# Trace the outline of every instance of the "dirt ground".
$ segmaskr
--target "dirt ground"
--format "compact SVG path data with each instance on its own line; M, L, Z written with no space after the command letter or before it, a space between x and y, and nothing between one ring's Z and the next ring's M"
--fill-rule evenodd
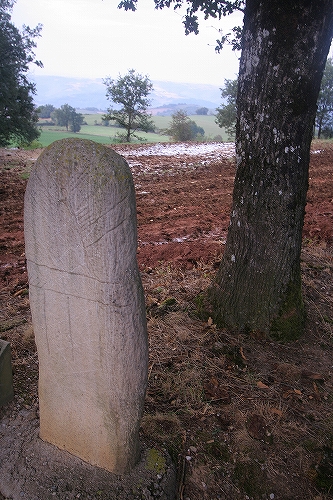
M205 152L205 145L189 148L178 146L178 148L164 145L159 148L142 146L119 146L114 148L127 159L132 169L137 193L138 239L138 260L140 265L154 267L163 261L176 263L191 267L199 261L207 262L220 256L226 237L231 207L233 183L235 171L232 147L222 145L212 152ZM1 202L1 216L0 254L1 278L7 281L6 286L21 286L17 283L26 279L24 266L24 242L22 216L24 191L26 184L25 177L41 151L0 150L1 184L0 188ZM315 143L311 158L310 184L303 235L308 240L317 242L322 245L331 245L333 241L332 172L333 143ZM165 154L169 148L170 154Z
M221 499L311 499L316 500L333 498L333 400L332 383L333 317L332 313L333 173L333 142L314 142L311 155L309 191L303 235L304 245L302 261L303 287L308 316L305 337L288 345L241 336L234 338L225 330L219 330L210 322L204 323L195 316L194 297L210 283L223 252L229 220L235 169L232 144L211 145L117 146L116 150L125 156L132 169L137 195L138 233L138 260L146 295L150 349L149 383L142 429L142 441L171 454L178 471L177 498L184 500ZM23 200L27 176L40 151L2 150L0 154L0 306L0 336L11 343L14 375L15 400L0 409L0 470L12 475L12 482L18 485L11 498L41 499L56 498L125 498L108 490L108 477L82 465L76 477L65 478L70 466L63 463L52 473L47 458L35 465L36 483L44 478L43 497L24 480L24 469L31 471L34 451L26 444L38 439L38 362L30 316L23 230ZM126 498L163 498L153 486L149 491L140 491ZM8 494L8 478L5 486L0 474L0 496ZM18 435L19 448L11 455L15 431ZM12 460L15 465L6 467L3 462Z

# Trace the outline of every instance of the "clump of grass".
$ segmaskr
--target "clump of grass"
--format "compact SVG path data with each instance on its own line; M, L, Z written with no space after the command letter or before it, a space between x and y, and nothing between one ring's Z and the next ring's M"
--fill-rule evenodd
M173 461L177 463L179 455L182 451L184 440L184 432L179 418L174 413L165 414L157 413L153 415L146 414L142 420L141 426L145 436L149 436L151 440L167 450Z
M330 252L311 255L311 249L307 249L307 262L303 264L304 299L310 324L316 326L299 339L288 344L242 335L236 336L214 325L211 319L199 319L194 299L208 287L215 272L214 263L203 265L199 268L186 270L168 265L142 274L143 282L149 304L161 305L170 298L174 299L172 306L159 315L149 314L148 325L150 357L148 390L142 429L145 437L166 448L178 465L182 462L184 496L193 497L203 488L207 497L215 498L217 491L226 493L221 498L235 499L245 495L251 498L268 498L271 492L282 498L295 498L294 493L305 498L314 498L316 488L328 494L327 486L320 483L322 477L317 471L320 462L324 472L329 456L319 462L323 447L332 448L333 436L329 419L333 403L324 375L331 365L330 323L323 320L322 307L328 317L332 300L328 284L324 295L322 278L331 273L332 256ZM270 433L270 439L262 439L249 431L249 423L252 415L261 417ZM207 387L214 391L212 381L216 384L216 390L231 397L215 397L206 392ZM320 375L312 379L303 374L310 370Z
M266 474L262 466L258 463L254 461L240 461L236 463L233 474L233 480L236 485L249 496L254 499L261 499L263 494L268 493L267 481Z

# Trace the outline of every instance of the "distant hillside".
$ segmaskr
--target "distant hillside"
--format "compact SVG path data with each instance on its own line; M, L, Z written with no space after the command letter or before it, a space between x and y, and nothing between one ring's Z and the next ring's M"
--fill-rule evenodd
M93 108L104 111L110 104L105 95L106 88L101 79L88 79L72 78L53 76L34 75L31 79L36 83L37 93L35 99L36 105L52 104L56 107L60 107L63 104L67 103L73 107L80 109ZM153 81L154 89L151 95L152 103L152 112L155 114L171 114L177 109L182 108L186 109L189 115L195 112L198 107L206 107L213 111L221 102L221 95L219 87L212 85L181 83L158 81Z
M37 105L51 104L58 108L63 104L67 103L73 107L83 109L87 107L92 107L103 110L107 109L107 100L105 96L105 86L101 79L88 79L70 78L54 76L46 76L34 75L32 79L36 85L37 93L35 100Z
M206 107L213 111L221 104L221 92L218 86L201 84L181 83L158 81L153 81L154 89L152 93L152 108L167 107L168 105L180 107L185 104L194 108L192 113L189 109L187 114L194 114L196 109L199 107Z

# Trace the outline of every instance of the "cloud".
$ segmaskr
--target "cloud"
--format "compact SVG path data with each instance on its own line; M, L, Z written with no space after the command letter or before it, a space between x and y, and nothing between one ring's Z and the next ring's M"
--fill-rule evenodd
M131 68L156 80L165 80L181 82L208 83L222 86L225 78L234 78L238 71L238 56L226 47L221 54L214 53L215 41L218 36L217 28L223 26L226 33L233 25L241 23L241 14L235 14L218 22L210 19L200 25L200 34L185 36L182 21L183 12L171 9L155 10L153 0L139 0L137 12L126 12L117 8L118 0L17 0L12 18L17 26L27 24L32 27L39 23L43 23L42 37L38 40L37 57L44 63L44 69L35 69L36 74L97 78L103 78L109 75L113 77L125 73Z

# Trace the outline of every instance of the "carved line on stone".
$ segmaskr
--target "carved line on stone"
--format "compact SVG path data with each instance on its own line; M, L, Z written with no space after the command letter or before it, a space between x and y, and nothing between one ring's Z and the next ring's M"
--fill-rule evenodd
M107 237L108 234L116 230L123 224L127 222L125 217L121 220L111 227L105 232L92 241L87 244L85 241L90 238L90 237L96 229L94 226L95 225L104 218L107 218L108 214L113 211L116 206L121 204L127 200L129 196L125 196L111 207L110 209L96 218L92 221L88 219L87 224L82 224L82 217L77 216L77 214L71 205L66 202L64 204L68 210L69 216L69 221L71 224L76 223L77 226L76 231L73 227L73 231L75 231L78 237L81 240L82 246L79 243L76 247L86 249L99 242L102 238ZM59 234L58 236L66 247L66 240ZM41 211L42 217L47 219L50 214L46 210L44 211L48 214L43 216L43 211ZM85 234L83 239L83 233L87 230L87 226L93 228ZM87 258L86 261L87 268L89 268L89 258ZM90 207L86 206L82 208L88 211ZM58 221L54 218L54 224ZM68 253L64 253L64 256L69 254ZM71 252L74 249L70 249Z
M101 300L93 300L83 296L79 295L72 294L67 292L61 292L57 290L50 288L46 288L45 286L41 285L35 285L31 284L30 286L38 289L47 291L48 292L52 292L56 294L62 295L66 297L73 297L79 299L85 300L85 301L103 305L104 306L109 306L109 304L104 302ZM123 305L117 304L116 308L124 308L128 307L128 304Z
M131 305L130 303L126 303L122 304L123 303L116 303L117 297L113 297L115 291L111 290L107 290L104 292L108 293L107 302L105 302L102 300L93 300L88 297L83 296L68 292L69 291L62 292L53 288L49 288L42 285L30 284L30 287L45 291L46 292L50 292L67 297L71 297L83 300L89 302L102 305L100 306L110 307L110 304L117 309L125 309ZM117 286L113 282L113 287ZM137 297L133 293L133 298Z
M127 201L129 195L125 195L124 197L119 200L118 200L106 211L102 213L97 217L93 220L90 220L89 223L93 225L97 223L98 221L104 217L106 218L110 212L112 212L119 205L123 204L123 202ZM79 221L81 217L79 212L75 211L71 203L68 203L68 195L67 198L63 200L58 200L61 202L65 205L69 212L81 227L85 230L85 228ZM84 209L88 210L89 209L88 205L83 205L81 209L80 210Z
M85 247L83 248L88 248L92 245L96 244L97 243L103 238L109 234L111 232L115 230L119 227L125 222L128 222L124 219L123 219L116 225L111 228L99 237L94 241L93 241L87 245L82 245Z
M54 268L45 264L39 263L29 260L28 263L34 265L39 268L44 268L51 271L62 273L65 275L70 275L91 280L94 282L97 281L101 285L105 285L118 286L120 281L106 281L100 280L94 276L87 275L82 273L72 271L65 269ZM133 274L137 275L137 273L133 273L129 269L126 274L133 279L135 279L135 275L134 277ZM35 286L40 289L42 286L35 283L34 284L31 280L30 285Z

